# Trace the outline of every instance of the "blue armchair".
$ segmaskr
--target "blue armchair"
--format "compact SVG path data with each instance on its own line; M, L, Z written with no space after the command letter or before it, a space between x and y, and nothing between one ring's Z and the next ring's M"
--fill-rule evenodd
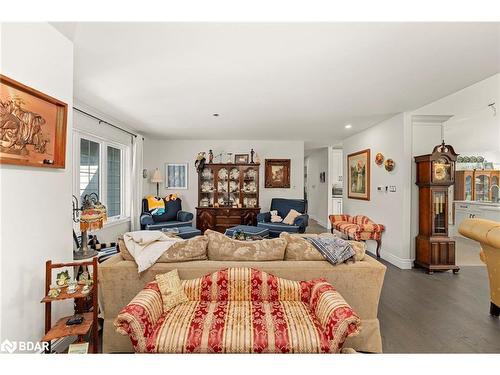
M194 216L191 212L182 211L181 200L178 198L174 200L165 201L165 212L160 215L154 215L150 212L147 199L142 199L142 213L140 219L141 229L146 230L160 230L164 228L191 227Z
M292 225L290 225L283 223L271 223L271 216L270 212L260 213L257 216L257 227L268 228L270 237L278 237L281 232L298 233L304 233L308 224L307 205L305 200L301 199L272 198L270 211L277 210L279 215L284 219L288 215L289 211L293 209L301 213L301 215L297 217Z

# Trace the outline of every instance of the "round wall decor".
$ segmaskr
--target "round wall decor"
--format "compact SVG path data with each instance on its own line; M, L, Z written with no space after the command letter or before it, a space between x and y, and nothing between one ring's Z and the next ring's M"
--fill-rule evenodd
M393 171L395 167L395 163L393 159L387 159L384 165L386 170L389 172Z
M384 155L380 152L376 154L375 159L375 163L379 166L383 164L384 160Z

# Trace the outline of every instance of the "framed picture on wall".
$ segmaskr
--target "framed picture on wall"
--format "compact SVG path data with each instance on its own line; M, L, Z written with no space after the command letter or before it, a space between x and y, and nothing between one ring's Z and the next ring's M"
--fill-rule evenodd
M290 159L265 159L265 188L290 188Z
M348 185L347 184L348 192L348 198L353 199L370 200L370 149L366 149L355 153L349 154L347 157Z
M1 130L0 149L0 164L14 164L35 167L58 168L65 168L67 109L67 104L5 76L0 74L0 126Z
M168 189L188 189L188 163L166 163L165 172L166 179L165 188Z

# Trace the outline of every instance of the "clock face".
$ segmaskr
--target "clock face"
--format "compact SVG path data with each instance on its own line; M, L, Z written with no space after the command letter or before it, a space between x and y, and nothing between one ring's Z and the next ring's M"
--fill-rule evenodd
M441 159L434 162L433 163L434 166L433 171L433 179L436 183L437 182L447 181L451 179L450 176L450 169L451 165L445 160Z

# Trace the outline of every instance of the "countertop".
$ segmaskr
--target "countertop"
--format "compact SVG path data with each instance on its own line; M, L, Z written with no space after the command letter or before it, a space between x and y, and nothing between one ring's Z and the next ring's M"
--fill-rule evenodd
M495 202L475 201L455 200L454 203L471 205L482 206L481 209L495 210L500 210L500 202Z

